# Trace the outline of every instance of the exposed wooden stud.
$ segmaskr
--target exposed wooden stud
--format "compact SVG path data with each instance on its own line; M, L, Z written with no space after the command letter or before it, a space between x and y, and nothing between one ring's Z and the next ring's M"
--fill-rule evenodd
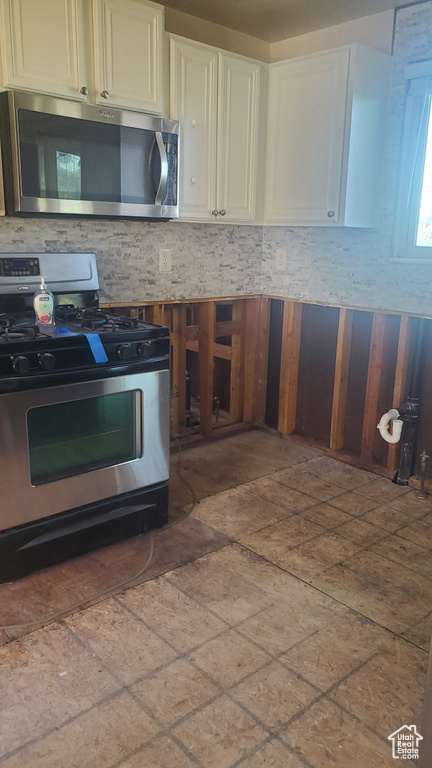
M184 431L186 424L186 304L182 304L173 306L172 327L172 386L173 408L173 427L175 433L180 433Z
M260 297L260 304L257 352L256 383L256 422L263 425L265 422L267 383L268 363L269 341L270 311L270 300L266 297Z
M241 334L241 318L237 316L235 308L241 300L233 301L233 319L230 321L223 321L215 323L215 339Z
M216 357L228 360L232 360L232 348L231 346L214 343L213 348L213 356Z
M412 326L409 321L409 316L402 316L400 324L398 346L396 367L392 403L392 407L396 408L403 403L408 392L410 368ZM396 444L389 444L387 466L390 471L395 472L399 463L400 447L400 443Z
M278 430L283 434L290 434L296 429L296 415L299 359L300 351L302 304L284 299L283 304L283 319L281 353Z
M199 326L197 325L191 325L186 327L186 337L188 341L193 341L198 340L199 332Z
M349 367L351 346L353 315L353 311L342 308L340 309L336 355L333 396L331 425L330 434L330 449L335 451L342 450L344 443L344 430L346 407Z
M230 414L233 419L240 420L243 418L243 401L244 385L242 355L242 332L243 304L243 300L237 300L233 302L232 311L232 321L228 321L215 324L215 337L226 335L231 335L231 365L230 388ZM230 327L230 334L219 333L221 326L225 327Z
M219 358L230 360L232 359L232 348L233 347L214 343L213 346L213 356ZM195 340L191 341L186 341L186 349L195 352L199 352L199 340Z
M210 301L199 304L199 378L200 410L200 433L210 436L212 432L213 394L213 356L214 334L214 301Z
M383 356L385 337L386 315L381 313L374 313L373 317L370 346L367 385L366 390L362 437L361 457L361 461L367 464L373 463L374 451L374 445L378 420L377 407L381 380Z
M256 364L258 337L259 318L260 298L248 298L244 300L244 315L243 324L244 346L244 390L243 417L245 421L254 421L256 414Z

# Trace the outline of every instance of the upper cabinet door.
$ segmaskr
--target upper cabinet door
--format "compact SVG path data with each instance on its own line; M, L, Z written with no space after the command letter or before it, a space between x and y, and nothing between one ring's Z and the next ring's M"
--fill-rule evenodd
M183 43L175 39L171 39L171 105L170 112L172 118L180 120L181 127L180 142L180 185L179 194L181 218L215 220L216 215L211 214L216 205L216 139L217 117L217 83L218 53L196 43Z
M338 224L341 216L342 176L345 146L345 123L347 107L350 50L346 48L322 54L272 65L270 69L270 93L268 135L268 167L266 191L266 221L273 223Z
M217 207L220 216L224 216L228 220L253 221L255 217L258 115L260 68L258 64L220 53L219 79L218 130L217 153Z
M81 80L81 68L83 59L81 37L79 33L78 0L1 0L3 85L8 88L24 89L82 100L85 98L79 90L87 84Z
M96 103L157 113L162 113L162 54L163 8L159 5L138 0L93 0L94 49L95 59L95 99Z

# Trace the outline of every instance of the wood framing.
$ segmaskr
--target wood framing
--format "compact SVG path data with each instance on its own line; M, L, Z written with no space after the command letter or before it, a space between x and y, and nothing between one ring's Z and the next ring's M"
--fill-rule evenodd
M213 357L214 335L214 302L208 301L199 305L199 385L200 407L200 429L201 433L207 436L211 436L212 430L213 404Z
M270 310L270 300L266 297L260 297L260 304L256 368L256 412L255 417L258 424L265 424L267 385L268 362L269 340Z
M285 435L291 434L296 428L296 415L299 359L300 351L302 306L300 303L285 299L283 303L283 317L280 374L279 403L278 431Z
M351 347L353 316L353 311L342 308L339 315L338 333L336 354L334 383L330 437L330 449L337 451L342 449L344 444L344 431L346 408L349 366Z
M243 349L242 342L244 302L240 300L233 303L232 310L232 322L215 323L215 337L218 338L225 335L231 335L231 364L230 387L230 415L235 420L243 420L243 394L244 390L243 367ZM231 329L231 333L226 333L227 326Z
M373 452L378 420L377 408L381 378L385 336L386 314L376 313L373 317L369 357L368 374L363 422L361 456L361 461L365 463L373 463Z
M173 428L175 433L182 433L186 425L186 305L174 305L172 308L172 332L171 336L172 350L172 380Z
M256 414L256 360L258 341L260 302L260 298L246 298L244 306L243 326L244 332L244 392L243 417L245 421L254 421Z
M275 297L283 314L272 313L272 343L269 369L270 310L273 298L261 296L244 296L232 298L110 305L120 313L166 326L170 329L172 356L172 419L174 432L182 434L186 429L186 383L187 351L193 351L197 357L191 356L193 389L192 397L199 396L200 430L206 436L212 436L214 394L225 399L224 423L245 421L261 425L270 424L266 406L271 403L271 424L283 435L290 435L298 429L304 437L322 441L315 421L308 425L308 432L302 430L297 410L299 373L300 350L303 343L301 362L302 393L315 374L312 362L305 367L307 344L307 316L303 317L303 340L302 335L303 304L311 303ZM386 311L379 312L339 306L339 316L329 325L326 381L330 382L325 391L323 406L328 415L330 427L322 446L342 457L351 456L360 466L377 468L391 476L397 468L400 447L381 443L376 429L379 418L386 409L398 406L406 397L418 324L418 316ZM275 392L273 402L268 399L267 386L268 370ZM216 304L232 305L231 316L228 309L218 310L217 317L231 318L216 321ZM219 364L214 378L214 358L228 361L230 365ZM349 425L349 432L344 436L345 423ZM334 314L334 306L328 305Z

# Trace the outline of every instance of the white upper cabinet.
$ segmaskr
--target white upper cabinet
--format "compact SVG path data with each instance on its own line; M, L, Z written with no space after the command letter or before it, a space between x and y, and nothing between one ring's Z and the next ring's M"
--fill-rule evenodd
M378 225L381 162L383 155L391 63L391 56L356 44L339 49L270 65L270 80L265 223L328 226L374 227Z
M163 7L145 0L44 0L0 0L2 12L1 46L2 50L2 86L9 88L21 89L117 107L157 113L162 113L162 57Z
M226 220L254 221L255 215L258 132L258 109L260 66L253 62L243 60L233 56L219 54L219 87L217 149L217 184L216 207L219 211L226 211Z
M77 0L1 0L1 11L2 84L8 88L17 88L80 99L85 98L79 91L85 84L82 71L83 63L82 41L79 26L79 9Z
M138 0L93 0L94 61L95 65L95 102L101 104L158 113L162 113L162 52L163 8L159 5Z
M212 218L211 211L216 207L216 177L217 83L218 53L208 48L171 39L171 86L170 90L171 104L171 117L180 121L180 156L179 163L180 171L179 188L180 214L182 218L198 219Z
M254 222L255 215L260 73L260 64L239 56L223 53L212 47L175 37L171 37L171 117L181 121L180 159L180 218L224 222Z

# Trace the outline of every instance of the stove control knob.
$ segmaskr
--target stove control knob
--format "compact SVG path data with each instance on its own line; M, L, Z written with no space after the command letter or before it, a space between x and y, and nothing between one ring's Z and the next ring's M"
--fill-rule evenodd
M138 343L137 351L139 356L146 359L150 357L151 349L151 342L149 341L145 341L139 344Z
M126 361L130 359L132 352L132 348L130 344L122 344L117 347L116 352L117 355L121 360Z
M15 357L12 364L15 371L20 374L27 374L30 369L30 360L26 357L21 355L16 357Z
M56 362L54 355L47 353L43 353L40 357L39 362L39 366L45 371L50 371L55 368Z

